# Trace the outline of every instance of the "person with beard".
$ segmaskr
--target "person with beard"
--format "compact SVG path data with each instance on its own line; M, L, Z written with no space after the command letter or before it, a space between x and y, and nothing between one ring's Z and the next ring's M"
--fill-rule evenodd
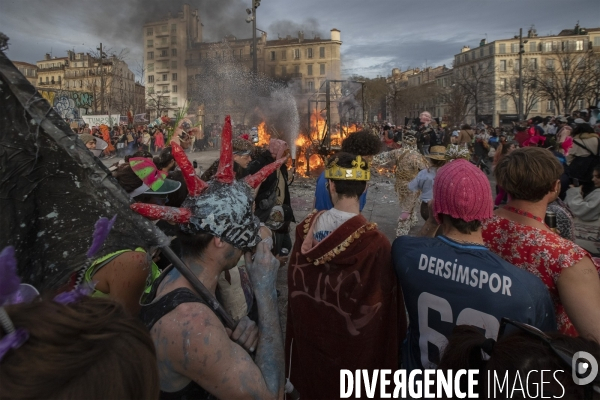
M244 317L232 332L226 329L225 321L214 312L205 299L198 296L190 282L175 269L167 268L156 281L142 307L141 318L149 330L156 347L161 393L161 398L178 399L248 398L277 399L283 397L284 365L282 335L279 320L275 287L278 264L270 251L270 232L263 232L258 220L252 213L253 189L260 185L261 181L283 163L281 159L243 180L235 180L231 142L231 122L227 116L224 132L219 168L212 181L204 182L193 173L193 166L179 145L173 144L173 154L184 175L189 194L180 208L137 203L131 206L133 210L151 219L161 219L177 224L179 228L177 235L181 242L182 260L214 297L219 274L234 266L243 253L254 290L258 311L258 325ZM257 250L252 257L252 248Z
M261 221L269 226L273 229L275 236L275 243L273 247L273 251L276 256L280 256L280 249L285 248L290 249L292 245L291 238L289 234L289 226L291 222L296 222L291 207L291 200L289 190L289 174L285 162L279 169L271 174L263 183L258 191L255 201L255 214ZM278 139L270 139L269 148L256 153L252 161L248 166L248 173L255 173L261 168L277 159L285 157L289 158L289 150L288 145L285 141ZM283 264L288 259L285 257L278 257Z

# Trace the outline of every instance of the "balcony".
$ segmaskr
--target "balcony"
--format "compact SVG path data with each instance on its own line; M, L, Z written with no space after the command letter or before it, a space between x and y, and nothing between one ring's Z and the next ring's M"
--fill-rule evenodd
M57 71L64 70L65 68L65 66L63 64L62 66L46 68L38 68L38 71L41 72L46 72Z
M162 31L160 32L156 32L155 37L159 38L160 37L166 37L170 35L169 31L168 30L163 32Z
M162 42L158 43L155 43L155 46L154 46L156 49L169 48L170 46L169 42L167 41L163 43Z

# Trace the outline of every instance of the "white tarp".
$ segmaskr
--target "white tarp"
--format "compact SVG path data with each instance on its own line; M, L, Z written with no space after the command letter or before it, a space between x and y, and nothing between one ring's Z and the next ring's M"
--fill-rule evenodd
M115 114L113 115L83 115L82 117L86 124L87 124L91 127L94 126L98 126L103 124L111 127L119 124L120 118L120 114Z

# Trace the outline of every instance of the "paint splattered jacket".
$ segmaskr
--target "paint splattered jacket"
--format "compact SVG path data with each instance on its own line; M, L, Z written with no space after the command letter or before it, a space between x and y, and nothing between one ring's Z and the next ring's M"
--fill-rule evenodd
M398 369L398 343L402 341L406 330L406 319L402 310L400 319L397 312L404 309L391 263L391 248L388 239L361 215L351 218L316 245L313 238L313 228L315 220L322 212L315 211L296 227L296 241L291 255L288 273L288 308L286 338L286 375L291 371L291 381L303 398L318 399L339 398L339 369Z

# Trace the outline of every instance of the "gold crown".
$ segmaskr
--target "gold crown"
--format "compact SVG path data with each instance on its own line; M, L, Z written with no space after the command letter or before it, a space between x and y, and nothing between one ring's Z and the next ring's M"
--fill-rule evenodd
M362 160L361 156L359 155L352 162L352 168L343 167L337 166L338 157L326 167L325 174L325 179L341 180L370 181L370 171L368 163Z

